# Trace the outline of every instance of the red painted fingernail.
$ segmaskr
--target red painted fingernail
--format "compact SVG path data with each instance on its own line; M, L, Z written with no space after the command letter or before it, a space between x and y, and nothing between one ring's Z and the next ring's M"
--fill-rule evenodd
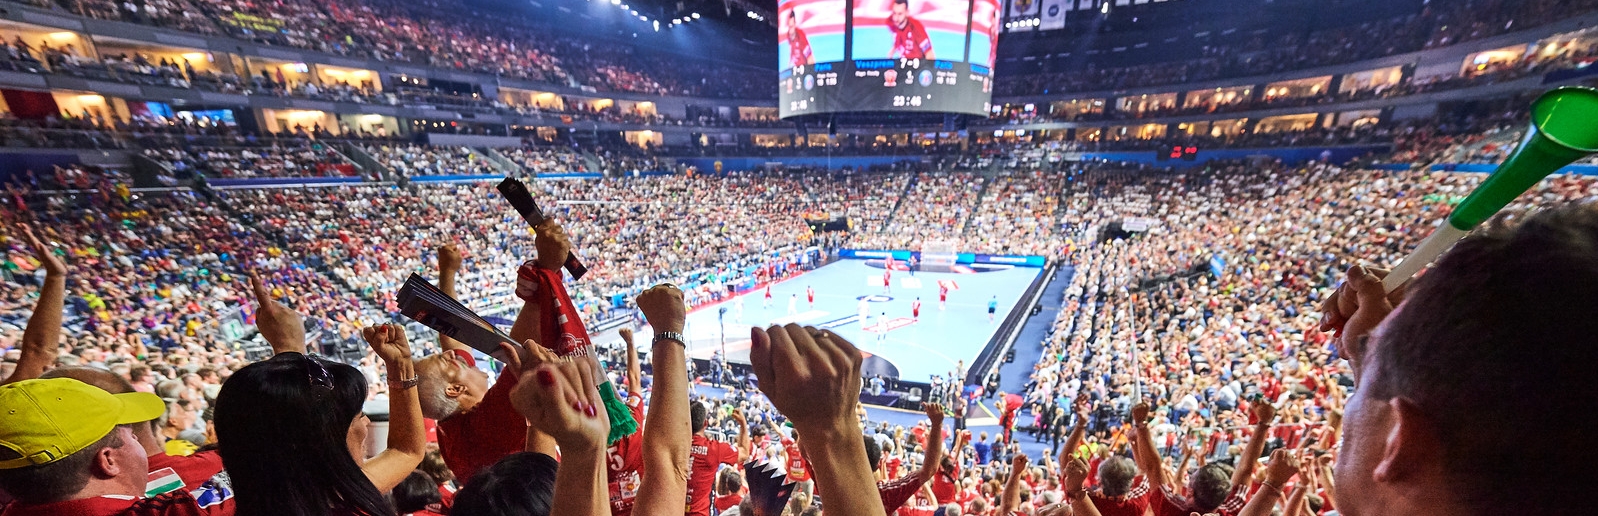
M547 370L541 370L536 372L536 377L539 384L546 387L552 386L555 380L553 374Z
M577 402L573 402L572 407L575 411L582 412L586 412L585 403L579 401Z
M596 417L597 413L596 408L594 404L585 404L586 406L585 412L587 416L591 418Z

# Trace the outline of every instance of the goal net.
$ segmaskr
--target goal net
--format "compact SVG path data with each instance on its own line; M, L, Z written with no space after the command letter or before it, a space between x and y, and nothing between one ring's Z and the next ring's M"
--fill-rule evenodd
M931 271L948 271L957 263L959 240L941 239L939 240L928 240L923 243L921 251L921 266L925 269Z

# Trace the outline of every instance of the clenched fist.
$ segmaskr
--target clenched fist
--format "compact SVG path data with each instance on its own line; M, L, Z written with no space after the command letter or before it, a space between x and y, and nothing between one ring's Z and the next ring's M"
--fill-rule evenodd
M675 285L667 284L661 284L644 291L636 298L635 302L644 315L646 319L656 332L681 332L685 326L686 310L683 299L683 294Z

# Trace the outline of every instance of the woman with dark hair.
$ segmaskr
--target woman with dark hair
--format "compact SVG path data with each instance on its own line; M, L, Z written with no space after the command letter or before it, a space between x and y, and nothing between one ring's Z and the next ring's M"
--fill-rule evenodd
M366 461L364 451L369 422L361 410L367 395L367 378L354 367L290 351L240 369L224 385L218 396L215 422L220 454L231 478L238 515L393 515L394 511L380 493L396 486L416 468L425 453L425 438L410 350L403 329L395 324L363 329L363 337L387 367L390 389L390 413L388 449ZM285 309L274 302L262 308L262 315ZM262 331L271 338L293 338L293 334ZM299 319L287 313L264 319ZM261 320L263 328L273 323Z

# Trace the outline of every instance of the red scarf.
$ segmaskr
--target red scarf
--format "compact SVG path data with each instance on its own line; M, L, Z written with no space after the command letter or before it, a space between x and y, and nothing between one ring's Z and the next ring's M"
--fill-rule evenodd
M533 261L527 261L519 268L516 294L525 301L536 303L539 310L540 333L537 337L539 344L562 356L585 356L591 351L592 343L584 325L564 286L561 271L542 268ZM543 291L551 292L555 295L534 295Z

